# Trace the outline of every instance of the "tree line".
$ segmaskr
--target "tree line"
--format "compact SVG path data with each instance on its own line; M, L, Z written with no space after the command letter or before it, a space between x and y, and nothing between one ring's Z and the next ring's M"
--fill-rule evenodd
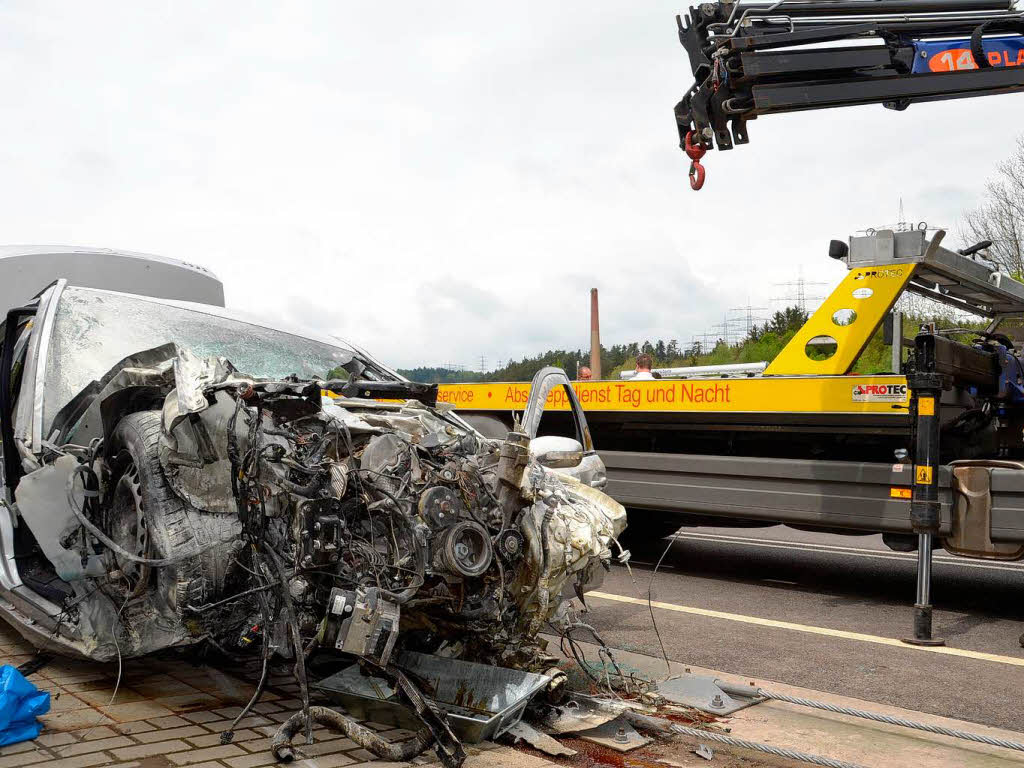
M776 312L763 324L753 326L740 344L732 345L720 338L713 344L690 343L684 346L677 339L635 342L601 347L603 378L617 378L620 371L634 368L638 354L646 353L652 357L655 367L676 367L737 362L753 362L772 359L807 319L807 313L795 305ZM573 350L555 349L508 363L491 372L456 371L438 367L421 367L397 370L408 379L428 383L530 381L539 369L548 366L560 367L574 379L580 367L590 365L589 350L579 349Z

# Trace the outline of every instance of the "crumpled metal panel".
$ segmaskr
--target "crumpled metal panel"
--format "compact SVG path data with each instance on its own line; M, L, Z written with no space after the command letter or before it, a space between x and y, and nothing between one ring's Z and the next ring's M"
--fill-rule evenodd
M233 367L225 359L217 357L198 357L187 349L181 349L173 361L174 377L179 414L199 413L209 405L205 395L205 388L214 384L226 382L234 371Z
M622 506L606 495L575 480L538 465L524 477L524 496L529 495L539 499L527 510L530 522L528 544L536 559L542 566L535 580L524 580L519 586L521 594L518 602L521 615L529 618L527 634L536 634L544 624L554 616L563 598L573 596L565 593L578 580L581 591L598 588L603 580L603 567L612 557L611 540L620 536L626 526L626 511ZM542 535L546 526L548 535Z
M69 535L76 534L81 527L68 505L66 491L68 480L78 463L74 456L61 456L54 462L24 476L18 488L18 505L21 516L32 532L41 549L54 568L58 577L68 583L86 578L103 576L106 571L98 555L91 554L83 565L82 553L75 549L69 549L62 544Z

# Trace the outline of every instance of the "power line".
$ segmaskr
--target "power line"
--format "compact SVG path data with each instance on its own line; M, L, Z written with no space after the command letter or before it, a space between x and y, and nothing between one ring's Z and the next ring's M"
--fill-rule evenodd
M819 287L829 285L826 283L809 281L805 280L801 274L797 280L774 284L777 286L791 292L787 295L773 297L773 301L795 301L802 312L808 313L808 302L819 302L823 300L823 296L814 296L808 295L808 288Z
M743 313L742 319L744 323L745 331L745 336L749 336L753 328L756 323L766 321L765 317L753 314L756 312L769 311L769 308L763 307L755 307L748 304L746 306L730 308L729 312L738 312Z

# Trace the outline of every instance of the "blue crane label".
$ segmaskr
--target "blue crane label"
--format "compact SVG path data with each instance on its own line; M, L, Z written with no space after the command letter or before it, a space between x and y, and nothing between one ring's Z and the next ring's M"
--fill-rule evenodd
M913 74L924 73L939 73L978 69L977 65L972 54L969 39L945 41L922 41L914 43L915 58L912 70ZM992 67L1011 67L1024 65L1024 37L1017 35L1012 36L985 38L982 45L986 57Z

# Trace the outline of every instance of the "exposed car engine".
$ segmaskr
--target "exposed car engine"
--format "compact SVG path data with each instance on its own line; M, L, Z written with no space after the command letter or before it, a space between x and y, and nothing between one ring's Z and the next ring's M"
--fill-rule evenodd
M60 533L60 546L69 557L50 556L76 591L62 629L95 659L140 655L162 647L206 642L230 654L258 653L294 659L301 687L306 688L304 663L315 651L349 654L385 671L399 650L433 653L522 670L545 671L555 662L536 635L547 623L560 621L562 600L599 583L625 522L624 508L599 491L537 462L530 454L528 435L512 431L505 441L486 439L431 401L429 387L403 382L269 380L244 377L223 358L200 358L172 347L153 350L121 363L101 381L72 417L80 424L103 421L107 435L58 457L48 468L66 479L71 523ZM21 487L30 514L35 486L45 483L40 474L25 476Z

